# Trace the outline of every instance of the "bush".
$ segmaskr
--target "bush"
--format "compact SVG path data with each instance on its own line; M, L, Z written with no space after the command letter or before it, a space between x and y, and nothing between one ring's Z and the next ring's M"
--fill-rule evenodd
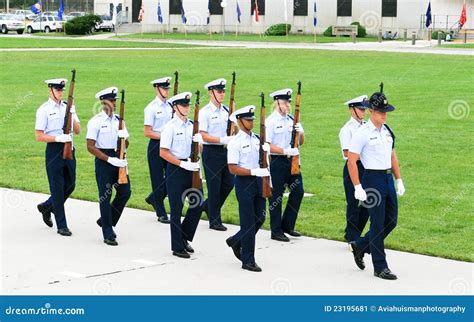
M332 32L332 26L330 26L324 31L323 35L327 37L333 37Z
M96 15L87 15L80 17L76 17L69 21L65 24L65 28L66 34L71 35L84 35L88 34L92 32L96 24L102 21L100 17Z
M366 28L363 26L358 22L354 22L350 24L353 25L357 25L358 32L357 33L357 37L359 38L363 38L367 36Z
M288 35L286 33L288 30L288 34L289 33L291 29L291 25L289 24L277 24L271 26L265 31L265 35L268 36L284 36Z
M443 31L439 31L437 30L432 32L432 39L437 41L438 37L439 32L441 35L441 39L444 40L446 39L446 33Z

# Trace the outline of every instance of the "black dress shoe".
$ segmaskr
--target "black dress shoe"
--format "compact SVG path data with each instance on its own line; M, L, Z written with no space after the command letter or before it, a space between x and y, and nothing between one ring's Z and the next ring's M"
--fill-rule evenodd
M161 216L163 217L158 217L158 222L165 224L169 224L170 222L170 221L167 216Z
M251 263L249 264L244 264L242 265L242 269L248 270L254 272L260 272L263 270L255 263Z
M398 277L389 270L391 269L386 268L380 272L374 272L374 276L384 279L391 280L396 280L397 278Z
M58 229L57 233L63 236L71 236L72 234L72 232L67 228L60 228L62 229Z
M241 259L241 249L238 243L233 243L232 241L232 237L230 237L226 239L226 242L229 247L231 247L236 258L240 261Z
M153 207L154 210L156 211L154 202L151 200L150 196L149 196L145 198L145 202Z
M217 224L215 225L211 225L210 228L211 229L219 231L226 231L227 229L228 228L221 224Z
M48 227L53 227L53 224L51 218L51 210L52 209L48 208L42 204L38 204L37 207L37 208L42 215L43 221Z
M280 234L271 234L271 239L276 240L282 242L288 242L290 241L288 237L282 233Z
M114 239L116 238L113 238L109 239L104 239L104 243L110 246L118 246L118 242Z
M190 255L185 251L187 250L184 250L180 251L173 251L173 255L181 258L186 258L186 259L190 258Z
M184 246L186 251L189 253L194 253L194 249L191 246L187 240L183 239Z
M348 244L350 245L354 258L354 260L357 266L362 270L366 269L365 268L365 264L363 259L364 255L364 254L361 249L357 246L356 242L353 241Z
M283 232L286 233L291 236L294 237L301 237L302 235L298 232L294 230L288 230Z

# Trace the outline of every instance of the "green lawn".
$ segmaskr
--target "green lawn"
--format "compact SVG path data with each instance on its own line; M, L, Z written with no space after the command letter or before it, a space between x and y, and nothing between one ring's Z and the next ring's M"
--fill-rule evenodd
M456 43L452 44L447 44L441 45L438 47L447 48L458 48L473 49L474 47L474 43L465 43L467 44L459 43Z
M304 199L296 229L310 236L342 240L345 217L345 202L341 176L343 165L338 138L339 128L348 120L348 113L343 104L348 99L377 90L381 80L385 82L385 90L391 103L398 108L387 119L397 136L397 151L407 192L400 200L399 225L385 242L389 248L468 261L473 261L474 187L473 157L474 111L464 118L457 119L459 109L474 107L473 61L471 57L413 54L295 50L275 50L204 49L193 51L129 51L47 52L0 52L0 125L1 171L0 186L48 193L48 186L44 163L44 143L34 142L35 111L47 98L47 89L42 80L57 77L69 77L73 66L77 69L75 101L82 124L82 133L76 138L77 156L77 187L72 197L96 201L98 197L94 174L93 158L85 149L86 122L98 111L94 93L113 84L127 90L126 120L131 135L128 156L133 194L128 206L149 209L143 200L151 190L146 159L147 140L143 135L143 109L154 96L149 81L160 76L171 75L176 70L180 71L181 91L203 90L203 84L218 77L230 77L233 70L237 71L236 105L259 104L258 94L262 91L267 94L283 87L295 87L298 80L303 81L302 121L306 134L306 142L301 150L305 191L316 195ZM222 211L225 222L238 224L237 200L233 192ZM450 104L454 109L451 117L449 111ZM0 39L3 46L9 40Z
M117 36L121 38L156 39L166 39L189 40L197 40L242 41L273 42L314 43L314 35L289 35L288 37L284 36L262 36L254 34L240 34L236 37L235 33L228 33L224 36L220 33L214 33L211 37L207 34L189 33L185 35L182 33L165 33L164 36L160 33L140 33L131 35ZM352 42L351 37L326 37L322 35L316 35L316 43ZM379 39L376 37L367 37L363 38L357 38L357 42L373 42Z

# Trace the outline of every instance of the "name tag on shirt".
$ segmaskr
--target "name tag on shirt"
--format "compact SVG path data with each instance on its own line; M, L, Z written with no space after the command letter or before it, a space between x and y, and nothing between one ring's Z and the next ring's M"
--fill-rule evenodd
M251 151L251 147L250 143L247 143L241 146L241 152L245 154L250 153Z
M221 120L219 116L220 115L213 115L215 116L211 116L210 123L212 124L216 124L220 122Z
M276 133L280 133L284 132L284 126L281 124L280 124L276 126L274 132Z
M371 137L369 140L369 145L376 145L381 144L381 139L380 141L379 137Z
M178 131L180 132L176 132L174 136L174 139L177 141L181 141L185 140L185 136L184 131Z
M157 117L155 118L163 118L164 116L164 111L157 111L155 116Z
M58 112L53 112L48 115L48 120L54 120L59 118L60 117Z
M100 129L100 133L106 133L111 132L111 129L109 125L101 125Z

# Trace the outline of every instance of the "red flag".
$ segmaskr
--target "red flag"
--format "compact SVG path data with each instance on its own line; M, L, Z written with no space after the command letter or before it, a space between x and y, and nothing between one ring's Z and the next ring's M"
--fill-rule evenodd
M258 7L257 0L255 0L254 13L255 22L259 22L259 12Z
M466 10L466 6L465 2L464 2L461 14L459 21L459 25L461 29L467 20Z

